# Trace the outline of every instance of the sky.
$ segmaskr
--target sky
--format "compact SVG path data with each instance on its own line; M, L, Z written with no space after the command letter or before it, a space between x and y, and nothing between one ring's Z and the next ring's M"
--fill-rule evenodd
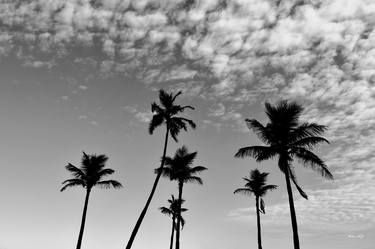
M180 133L178 144L171 140L168 146L169 156L182 145L199 152L195 164L209 168L200 175L205 185L188 184L184 189L186 227L182 231L182 248L205 249L239 249L256 247L255 203L253 198L233 194L234 189L241 187L250 170L256 168L270 173L268 183L279 185L279 189L265 196L266 214L261 217L264 248L292 249L292 235L285 183L275 161L256 163L252 158L238 159L232 157L239 148L262 143L245 125L244 118L255 118L265 123L264 103L285 99L296 101L305 107L301 120L327 125L326 137L331 143L317 148L315 152L325 160L335 179L331 181L322 178L315 172L295 162L298 181L309 197L309 201L301 198L294 188L294 193L301 246L305 249L329 248L334 249L373 249L375 225L375 0L192 0L188 1L176 0L1 0L0 5L0 138L1 171L0 178L0 249L74 249L78 235L84 199L84 189L78 188L60 192L61 182L70 177L64 166L70 163L79 166L83 151L90 154L106 154L109 158L107 166L116 171L111 178L122 182L125 188L118 190L94 189L91 194L82 248L93 249L105 248L110 249L124 248L151 188L155 176L152 170L159 166L165 129L159 128L151 137L147 129L151 114L150 104L158 99L158 90L184 91L177 103L194 106L196 110L185 113L197 123L197 129ZM176 183L162 179L134 243L133 249L160 249L168 247L172 220L158 211L177 190Z

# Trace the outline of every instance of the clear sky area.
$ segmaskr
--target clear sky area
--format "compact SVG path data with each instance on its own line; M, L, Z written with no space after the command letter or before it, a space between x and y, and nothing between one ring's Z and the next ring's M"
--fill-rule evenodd
M153 170L159 166L164 144L164 127L157 129L152 136L148 132L152 102L157 102L159 89L184 92L177 100L177 104L194 106L196 110L186 110L185 114L197 123L197 129L180 133L178 144L170 139L167 154L172 156L178 147L186 145L190 151L199 151L195 163L209 169L201 174L204 185L186 184L184 191L186 224L181 233L181 249L240 249L257 248L255 198L233 194L253 168L269 172L268 183L280 186L265 196L266 214L261 216L263 249L291 249L293 245L292 232L285 180L274 159L259 163L251 158L239 159L233 157L239 148L263 143L246 126L244 119L253 117L265 123L264 102L274 103L285 99L298 102L305 108L301 120L327 125L328 129L324 136L331 142L317 147L314 152L324 160L334 176L333 181L322 178L319 174L295 161L294 165L298 181L310 199L304 200L294 188L294 193L301 249L373 249L375 241L375 0L280 0L197 0L193 1L171 0L55 0L11 1L1 0L0 5L0 170L0 249L62 249L75 248L81 219L85 190L79 187L60 192L62 181L70 177L64 166L70 163L79 166L83 151L89 154L106 154L109 158L107 166L117 171L110 177L124 184L124 188L118 190L94 188L91 194L82 249L124 249L156 176ZM177 184L163 177L134 243L132 249L164 249L169 246L171 220L160 212L159 207L166 206L171 194L177 195Z

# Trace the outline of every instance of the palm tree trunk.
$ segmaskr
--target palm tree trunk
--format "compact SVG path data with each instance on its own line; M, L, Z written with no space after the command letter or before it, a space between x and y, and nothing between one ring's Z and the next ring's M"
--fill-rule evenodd
M88 204L90 192L92 190L88 189L87 190L85 200L83 212L81 223L79 235L77 243L76 249L80 249L81 247L82 240L84 231L86 217Z
M262 249L261 236L261 227L260 220L259 203L259 198L257 195L256 200L256 206L257 222L258 238L258 249Z
M175 249L180 249L180 233L181 215L181 206L182 198L183 182L179 182L179 193L178 210L177 223L176 240L176 244Z
M163 169L166 154L168 141L169 129L168 125L167 125L165 138L163 154L159 172L158 173L156 177L150 194L142 211L138 219L134 228L127 244L126 249L131 249L133 242L138 231L147 211L152 199L162 173L162 167Z
M173 249L173 241L174 237L175 223L175 217L173 214L172 223L172 229L170 243L170 249Z
M293 198L293 194L290 181L289 174L289 167L286 167L285 171L284 172L286 181L287 189L288 194L290 211L293 233L294 249L300 249L298 233L297 221L296 216Z

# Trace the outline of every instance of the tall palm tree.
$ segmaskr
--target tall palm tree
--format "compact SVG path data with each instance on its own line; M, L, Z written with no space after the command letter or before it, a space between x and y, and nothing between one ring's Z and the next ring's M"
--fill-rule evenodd
M80 249L84 230L87 210L90 193L92 188L96 186L107 189L112 187L116 189L121 188L122 184L117 181L113 180L101 180L105 177L114 173L115 171L109 168L105 168L105 164L109 158L104 155L87 155L84 151L81 163L81 165L79 168L69 163L65 168L72 174L73 178L64 181L61 190L62 192L69 187L81 186L86 189L86 194L79 235L77 244L76 249Z
M176 199L175 199L173 195L171 195L171 199L168 200L169 203L169 207L161 207L159 208L162 213L164 214L172 217L172 229L170 241L170 249L173 249L174 230L177 230L175 224L176 218L179 214L178 209L179 211L179 201ZM184 227L185 221L183 217L181 215L181 224L182 228ZM181 208L181 213L184 212L185 212L189 209L183 208ZM185 200L181 200L182 204Z
M319 173L324 177L330 179L334 179L324 161L311 151L317 144L324 142L329 143L325 138L321 136L327 128L326 126L308 122L300 123L299 119L303 110L302 106L294 102L282 101L275 105L265 103L266 115L270 121L265 125L254 119L246 119L247 126L254 131L260 139L267 146L253 146L241 148L235 155L235 157L254 157L258 162L278 157L278 167L284 174L286 182L289 202L293 233L294 249L300 249L299 243L297 223L293 198L293 194L290 181L291 179L298 191L307 200L307 195L297 183L295 173L292 164L293 160L296 159L305 166L309 167Z
M277 188L277 185L266 185L267 177L270 174L264 172L262 173L257 169L250 171L250 178L243 178L246 182L244 188L239 188L234 191L234 194L239 193L243 194L248 195L254 194L256 201L257 228L258 232L258 249L262 249L261 236L260 213L260 212L265 213L265 205L262 197L270 190L273 190Z
M163 169L167 148L169 133L176 142L178 141L177 137L179 133L182 129L186 131L188 126L195 129L196 125L193 121L187 118L179 116L186 109L190 109L194 110L193 106L181 106L174 103L177 97L183 93L179 92L176 94L171 93L167 93L163 90L159 90L159 97L160 105L156 104L155 102L151 104L151 110L154 114L151 121L149 125L149 133L152 134L156 128L164 124L166 128L163 153L161 162L160 169ZM141 224L144 218L152 199L161 176L161 172L162 171L158 172L156 177L150 194L133 230L129 240L127 244L126 249L130 249Z
M162 172L163 176L170 178L170 180L174 180L178 182L179 198L178 206L179 212L181 209L181 204L183 188L184 183L193 183L204 184L200 177L195 175L203 171L208 169L202 166L198 166L192 167L193 162L197 155L197 152L189 153L186 146L182 146L181 148L177 149L173 158L169 157L165 157L165 165L166 165L163 169L159 168L155 171L159 173ZM177 217L176 243L175 249L179 249L180 245L179 241L180 237L181 212L180 211Z

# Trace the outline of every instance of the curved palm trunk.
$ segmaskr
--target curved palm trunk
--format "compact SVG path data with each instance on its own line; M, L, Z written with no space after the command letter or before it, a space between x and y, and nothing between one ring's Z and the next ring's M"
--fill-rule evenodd
M170 249L173 249L173 241L174 237L175 223L175 215L173 215L172 222L172 229L170 243Z
M81 223L79 235L77 243L76 249L80 249L81 247L81 246L83 235L85 224L86 217L88 204L90 192L92 190L88 189L86 193L85 201L84 206L82 218Z
M261 236L261 227L260 220L259 203L259 198L257 195L256 200L256 206L257 222L258 238L258 249L262 249Z
M163 154L159 172L158 173L156 177L150 194L142 211L138 219L134 228L127 244L126 249L131 249L133 242L138 231L147 211L152 199L162 173L162 167L163 169L166 154L168 141L169 129L168 124L167 127L165 138Z
M300 249L299 241L298 230L296 215L295 210L293 198L293 194L290 181L289 174L289 167L287 167L284 173L285 175L286 182L288 195L289 200L289 204L290 210L291 220L293 232L294 249Z
M182 198L183 182L179 182L179 193L178 210L177 223L176 240L176 244L175 249L180 249L180 242L181 218L181 206Z

